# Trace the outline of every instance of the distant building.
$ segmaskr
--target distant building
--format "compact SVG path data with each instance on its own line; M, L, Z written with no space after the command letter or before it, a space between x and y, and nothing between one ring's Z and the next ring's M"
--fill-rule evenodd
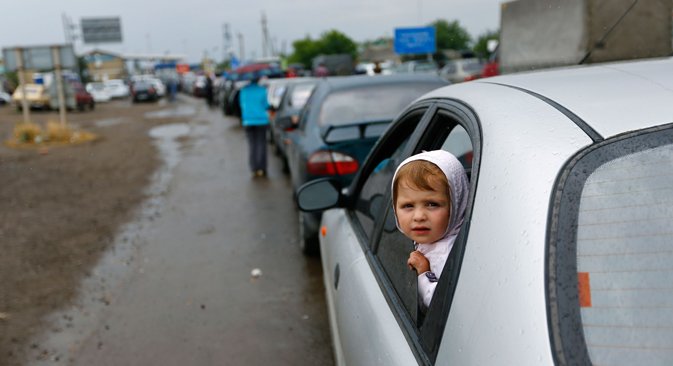
M128 75L125 65L124 57L122 55L106 51L96 49L83 54L84 59L87 64L90 78L94 81L104 81L112 79L122 79Z

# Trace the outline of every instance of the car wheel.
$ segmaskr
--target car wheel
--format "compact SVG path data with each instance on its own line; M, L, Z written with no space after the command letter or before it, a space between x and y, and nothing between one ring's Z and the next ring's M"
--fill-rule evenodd
M299 227L300 231L299 240L301 250L304 255L313 256L319 254L319 242L317 236L311 234L306 226L307 226L305 215L307 214L303 212L299 212Z
M93 102L89 105L90 109L90 110L94 110L95 106L95 102Z

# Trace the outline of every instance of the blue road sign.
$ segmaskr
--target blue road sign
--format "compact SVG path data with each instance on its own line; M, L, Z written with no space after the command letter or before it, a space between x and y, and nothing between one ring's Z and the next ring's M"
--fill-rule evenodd
M436 36L434 27L425 27L421 28L399 28L395 29L395 54L419 54L432 53L436 52Z

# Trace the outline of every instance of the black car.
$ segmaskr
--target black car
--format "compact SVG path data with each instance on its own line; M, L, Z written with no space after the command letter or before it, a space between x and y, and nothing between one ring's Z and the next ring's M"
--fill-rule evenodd
M145 101L155 101L159 100L157 92L152 84L148 81L138 81L133 83L131 90L132 97L134 102Z

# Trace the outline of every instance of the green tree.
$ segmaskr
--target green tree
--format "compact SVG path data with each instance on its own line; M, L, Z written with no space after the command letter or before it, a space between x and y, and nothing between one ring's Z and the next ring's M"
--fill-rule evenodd
M458 19L451 22L442 19L438 19L428 25L435 27L437 44L437 51L446 50L464 50L469 48L469 44L472 40L467 30L459 24Z
M322 33L319 39L314 40L308 35L303 39L297 40L293 42L294 53L289 57L288 61L292 63L297 62L303 63L307 68L311 68L313 58L320 55L345 54L350 54L354 61L357 57L357 43L344 34L336 30L332 30Z
M489 40L499 40L499 30L487 30L479 35L475 44L473 50L478 53L483 57L486 58L490 57L491 53L487 48L487 44Z

